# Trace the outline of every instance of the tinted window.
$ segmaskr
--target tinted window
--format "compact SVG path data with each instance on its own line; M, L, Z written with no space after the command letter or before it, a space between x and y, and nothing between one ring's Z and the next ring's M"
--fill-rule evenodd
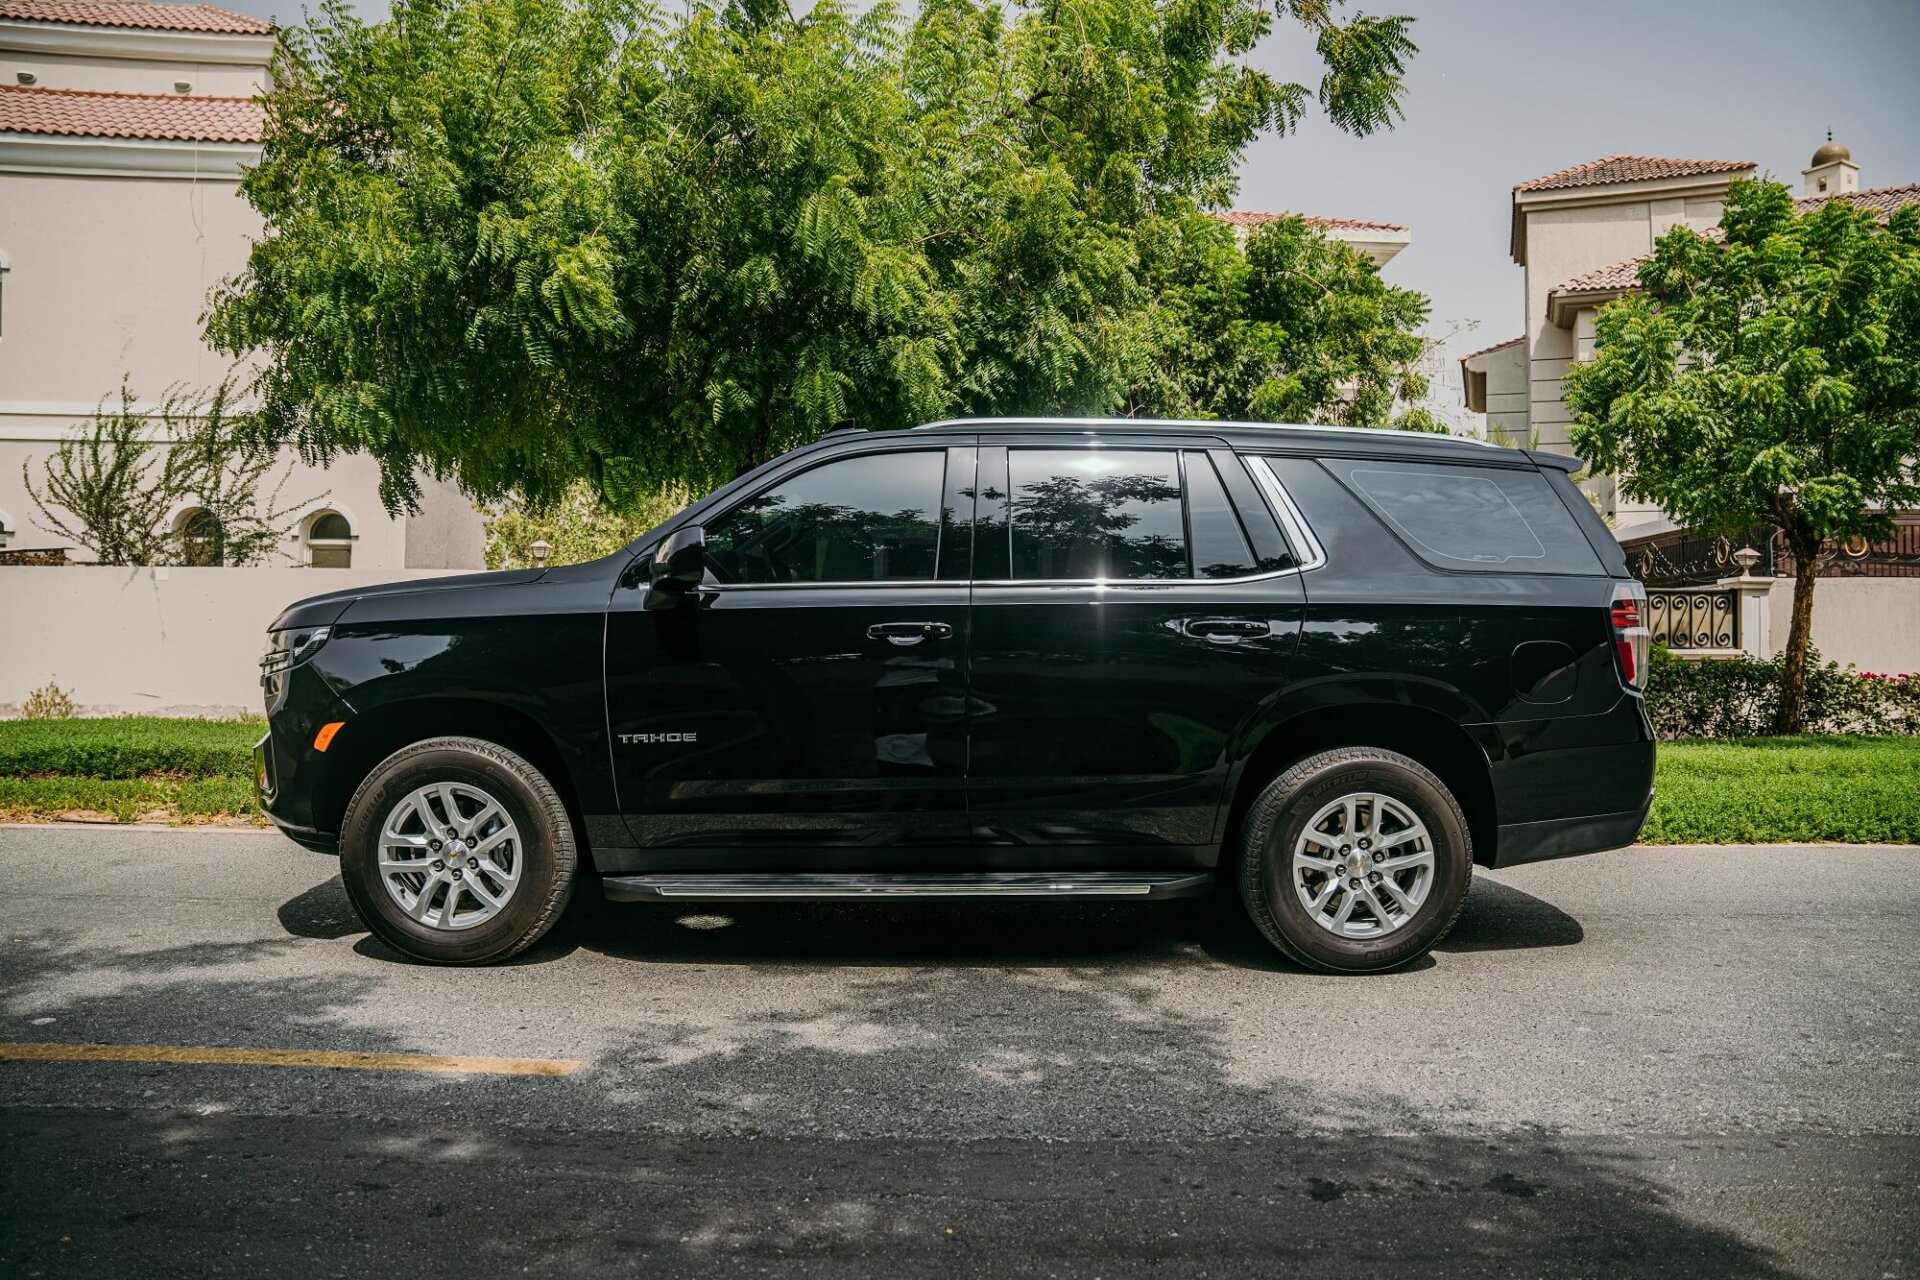
M1538 471L1366 461L1333 461L1327 464L1427 562L1441 568L1496 572L1601 573L1601 565L1571 515Z
M753 498L706 527L707 560L714 577L721 583L782 583L932 580L935 574L944 461L942 451L918 451L847 458L806 471Z
M1184 454L1188 503L1188 519L1195 578L1228 578L1248 575L1255 571L1253 552L1214 464L1205 452L1190 451Z
M1012 577L1021 580L1187 578L1189 568L1177 454L1170 451L1067 450L1013 449L1009 456Z

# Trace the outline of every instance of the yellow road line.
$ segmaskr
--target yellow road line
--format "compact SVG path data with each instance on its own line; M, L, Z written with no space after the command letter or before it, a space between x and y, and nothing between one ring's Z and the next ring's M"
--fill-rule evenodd
M581 1066L577 1060L531 1059L391 1053L211 1047L56 1043L0 1043L0 1061L92 1061L206 1065L232 1065L510 1075L569 1076Z

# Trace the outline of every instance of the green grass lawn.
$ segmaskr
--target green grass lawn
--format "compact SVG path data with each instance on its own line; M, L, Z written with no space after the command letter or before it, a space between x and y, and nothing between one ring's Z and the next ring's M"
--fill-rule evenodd
M239 818L258 821L251 792L251 748L264 731L264 721L217 721L151 717L0 722L0 820L32 820L68 815L104 816L123 822L153 816L178 823Z
M1646 843L1738 843L1824 841L1920 843L1920 738L1755 738L1750 740L1666 742L1659 749L1656 804L1642 837ZM128 718L0 722L0 820L33 820L68 814L102 815L122 821L155 816L179 823L240 818L259 822L250 791L251 747L264 730L263 722Z
M1738 843L1819 841L1920 843L1920 738L1799 737L1661 743L1659 750L1656 804L1641 838L1644 843Z

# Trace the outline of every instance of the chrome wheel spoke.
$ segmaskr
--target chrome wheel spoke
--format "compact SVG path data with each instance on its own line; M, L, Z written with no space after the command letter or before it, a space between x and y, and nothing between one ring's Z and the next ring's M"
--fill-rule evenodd
M1317 916L1321 913L1334 894L1342 887L1337 879L1329 877L1324 882L1316 896L1308 902L1308 910Z
M1399 923L1388 909L1385 903L1376 891L1378 886L1369 885L1365 891L1368 902L1381 926L1384 931L1390 932L1397 928Z
M1316 845L1323 849L1337 852L1340 843L1339 838L1316 831L1310 827L1302 833L1302 840Z
M496 910L504 904L504 895L495 893L485 887L482 875L474 874L460 882L470 894L481 902L483 906L491 910Z
M425 923L438 889L442 884L451 882L444 875L432 872L427 878L418 891L412 904L407 907L410 916ZM393 881L388 881L390 889Z
M1384 877L1376 889L1385 891L1407 916L1411 916L1417 905L1409 895L1402 891L1397 882L1390 877Z
M471 818L457 824L463 838L472 841L480 832L488 830L493 820L498 819L501 825L494 833L495 837L509 830L504 810L495 802L489 798L482 809Z
M1386 859L1373 865L1381 872L1397 871L1419 866L1431 866L1435 858L1431 851L1422 851L1415 853Z

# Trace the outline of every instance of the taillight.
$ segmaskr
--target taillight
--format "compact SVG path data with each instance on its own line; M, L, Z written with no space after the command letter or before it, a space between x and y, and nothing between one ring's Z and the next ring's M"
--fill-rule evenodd
M1619 586L1610 608L1610 617L1616 657L1622 682L1629 689L1640 689L1646 670L1650 647L1650 634L1646 624L1646 590L1637 582Z

